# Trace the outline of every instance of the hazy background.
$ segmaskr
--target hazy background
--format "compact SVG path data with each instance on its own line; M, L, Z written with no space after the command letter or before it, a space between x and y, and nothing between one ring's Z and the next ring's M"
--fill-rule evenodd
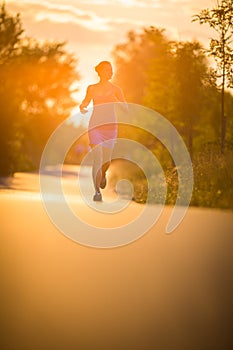
M111 52L115 45L125 41L126 33L130 30L140 31L141 27L147 27L151 25L161 28L166 28L166 32L170 39L177 40L192 40L198 38L203 44L207 44L210 33L208 26L201 26L197 23L191 23L192 16L200 11L202 8L211 7L215 4L215 0L182 0L178 1L170 0L123 0L70 0L69 2L61 0L49 0L45 1L29 0L23 0L17 1L11 0L7 0L8 9L14 12L20 12L23 23L27 34L40 40L49 39L55 39L61 41L66 40L68 48L74 52L78 58L78 69L81 75L81 80L78 84L80 91L75 97L79 101L84 96L86 86L91 82L95 82L97 78L93 68L101 60L112 59Z

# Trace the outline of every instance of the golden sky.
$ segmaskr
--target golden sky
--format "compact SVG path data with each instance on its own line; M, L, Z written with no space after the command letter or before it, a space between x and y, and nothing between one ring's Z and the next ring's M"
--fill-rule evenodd
M129 30L139 31L141 27L147 27L152 25L159 28L165 28L168 37L177 40L190 40L197 39L205 45L208 45L208 38L214 34L210 30L207 25L200 26L198 23L191 23L192 15L197 14L201 9L214 7L216 0L68 0L6 0L7 10L13 13L19 12L27 35L32 36L38 39L55 39L60 41L67 40L67 48L74 52L79 61L78 68L82 78L79 84L81 90L85 89L86 85L96 80L96 75L93 68L100 60L111 59L111 52L116 44L124 42L126 34ZM83 91L79 92L83 95Z

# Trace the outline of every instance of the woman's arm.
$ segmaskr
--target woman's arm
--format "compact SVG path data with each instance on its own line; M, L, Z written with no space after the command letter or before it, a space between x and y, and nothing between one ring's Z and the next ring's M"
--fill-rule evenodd
M115 96L118 102L122 102L121 105L125 111L128 111L128 106L124 96L123 92L121 88L117 86L115 86L115 92L114 90Z
M91 85L87 87L86 95L84 99L80 105L80 112L84 114L87 113L86 107L87 107L92 99L92 87Z

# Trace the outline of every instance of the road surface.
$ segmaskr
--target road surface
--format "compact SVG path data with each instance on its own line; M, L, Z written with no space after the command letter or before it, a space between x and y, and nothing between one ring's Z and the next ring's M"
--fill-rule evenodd
M233 219L232 212L217 210L190 208L180 226L170 235L166 235L164 231L171 208L167 207L156 225L149 230L144 236L130 244L113 249L100 249L83 246L66 237L53 225L46 212L39 193L39 178L37 174L22 174L18 173L8 187L0 189L1 231L1 350L65 350L120 349L197 350L230 349L233 343L232 325L233 285ZM132 203L127 210L127 215L120 214L115 221L114 215L102 214L92 210L91 218L86 210L77 188L75 173L68 169L64 176L64 186L73 199L74 211L81 212L85 220L89 219L95 225L107 225L125 224L141 211L143 206ZM49 178L54 182L57 178L55 173ZM107 189L104 198L112 195ZM90 179L87 175L86 183L89 187Z

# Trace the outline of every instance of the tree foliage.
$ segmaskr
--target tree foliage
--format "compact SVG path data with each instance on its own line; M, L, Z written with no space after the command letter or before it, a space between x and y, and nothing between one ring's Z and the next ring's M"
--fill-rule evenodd
M233 48L232 44L233 24L233 4L232 0L222 0L217 2L217 7L210 9L204 9L198 14L194 16L193 21L197 21L201 24L207 23L213 29L217 32L217 38L211 38L210 43L209 49L205 51L207 51L210 55L214 57L217 65L216 70L216 76L221 79L221 149L223 153L225 147L226 127L225 104L225 86L233 89Z
M174 103L173 116L174 123L180 131L185 137L191 156L193 155L193 147L194 137L206 127L202 124L203 110L205 102L205 93L207 89L207 80L209 83L208 74L208 68L206 59L203 53L200 43L195 41L193 42L179 42L174 45L174 80L173 99Z
M228 117L228 127L226 131L226 137L227 145L230 150L226 150L225 157L217 152L219 145L221 130L219 126L219 117L221 109L220 101L221 93L218 87L218 79L215 71L211 66L205 51L200 43L196 41L179 42L169 40L164 30L151 27L138 34L133 32L129 34L125 43L117 46L113 52L116 68L115 80L123 89L128 100L135 103L142 104L160 113L172 123L183 137L192 157L195 177L194 192L192 204L204 206L232 207L231 193L229 187L233 177L226 164L232 162L232 155L230 156L233 144L233 95L229 92L225 93L225 110ZM174 204L177 195L178 181L176 169L172 163L167 151L154 137L142 130L124 127L120 129L120 137L127 137L142 143L154 153L165 171L168 188L167 203ZM137 188L144 188L145 181L135 172L130 172L129 179L133 184L135 189L134 198L140 202L146 200L147 194L145 190L138 190ZM156 201L156 176L151 173L155 186L154 192ZM220 175L215 177L216 167L221 167ZM118 163L118 172L122 172ZM172 146L172 134L170 142ZM118 181L117 176L114 181Z
M207 52L214 57L217 63L217 76L222 78L225 74L227 79L227 87L233 87L233 49L232 45L233 23L233 4L231 0L222 0L217 2L216 8L210 9L205 9L201 10L200 14L194 15L193 21L199 21L200 24L204 24L207 23L213 29L217 32L218 38L211 38L210 42L210 46Z
M1 136L0 143L0 174L5 175L13 173L17 170L26 168L30 165L37 166L44 146L49 136L59 123L68 116L75 103L72 97L72 83L80 78L76 70L76 66L77 62L73 55L67 52L65 48L65 43L61 42L45 42L41 43L34 39L25 36L19 13L14 16L7 12L4 3L1 8L0 17L0 74L1 78L0 97L1 110L0 127Z
M112 53L117 67L115 78L119 85L124 87L126 97L129 102L138 103L143 103L143 99L145 94L145 90L148 79L148 69L151 65L152 61L156 59L159 60L162 56L164 59L164 54L167 50L167 40L164 34L164 30L151 27L147 28L144 28L142 32L137 34L133 31L130 31L127 36L127 42L122 44L117 45Z
M140 35L132 32L128 36L128 42L117 46L113 52L113 56L117 67L116 72L115 81L122 86L129 101L135 103L142 104L159 112L172 122L184 138L192 155L194 149L202 148L202 143L216 141L216 136L218 136L218 128L216 131L216 121L217 107L216 102L219 96L216 79L213 69L209 67L206 56L200 43L196 41L190 42L182 42L170 41L166 36L164 30L153 28L144 29ZM141 137L151 143L150 137L145 137L141 132ZM155 148L158 146L155 142Z
M11 16L7 13L5 7L5 6L4 2L1 6L0 19L0 63L8 62L10 58L14 57L17 52L19 48L19 43L22 35L24 31L22 28L22 24L20 19L20 15L18 14L15 16Z

